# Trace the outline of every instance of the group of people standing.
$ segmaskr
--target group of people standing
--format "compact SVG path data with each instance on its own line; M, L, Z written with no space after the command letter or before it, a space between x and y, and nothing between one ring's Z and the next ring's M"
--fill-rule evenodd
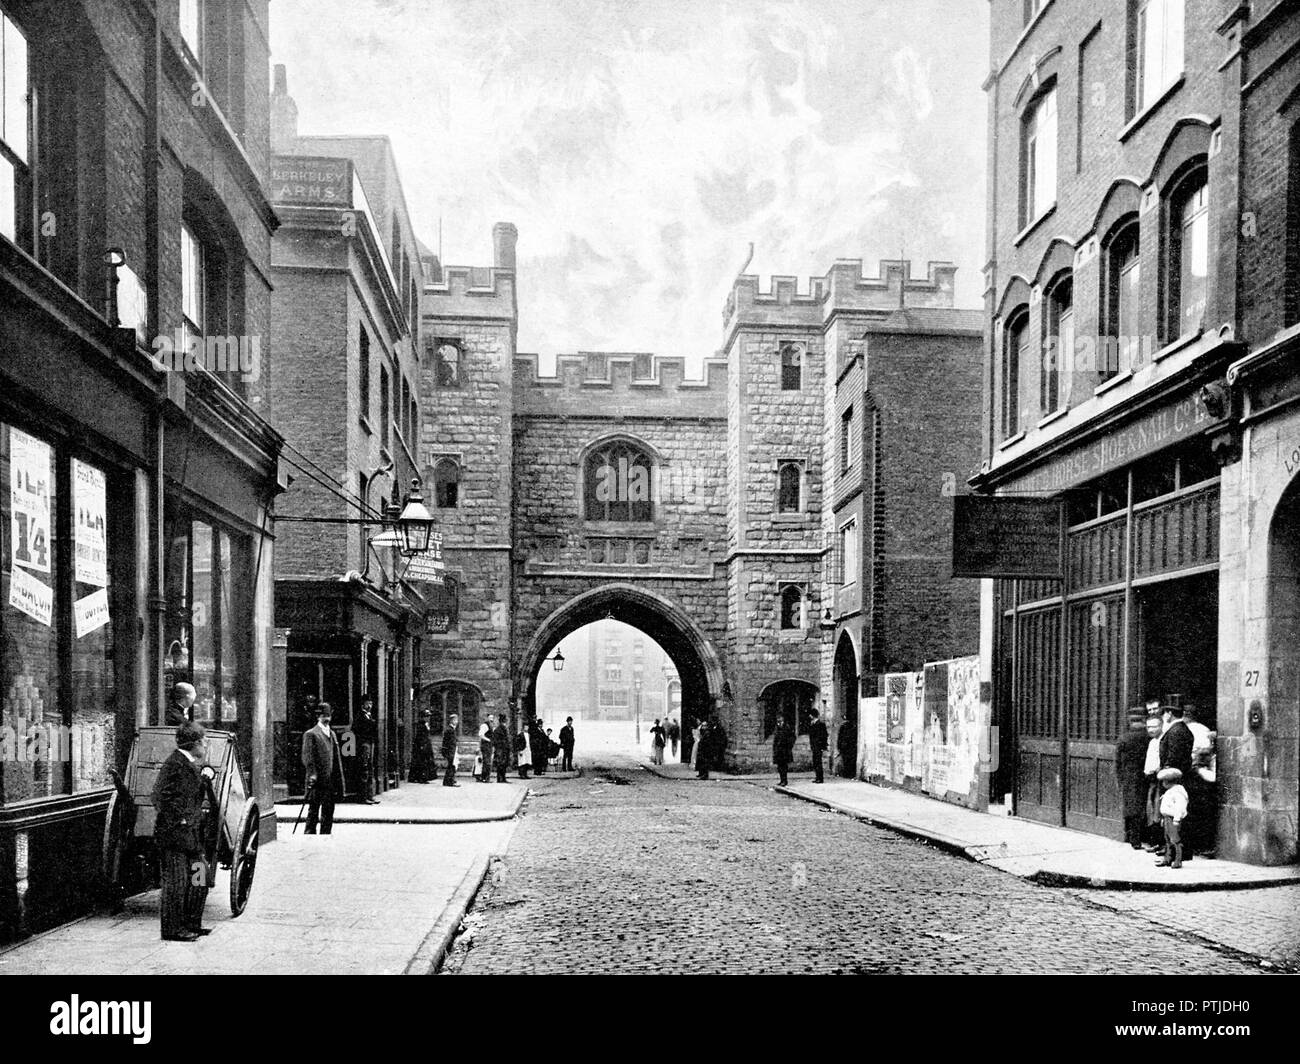
M701 779L710 779L710 769L721 769L726 747L726 734L718 716L715 714L698 722L692 733L691 758L690 765L697 770L697 777Z
M497 782L506 783L508 770L515 766L521 779L527 779L530 768L536 775L544 775L550 759L562 755L561 771L572 771L575 740L572 717L567 718L556 742L540 717L520 721L517 731L512 736L505 715L489 714L478 730L479 749L475 764L474 779L482 783L491 782L494 771ZM438 772L434 749L431 711L420 710L414 738L408 782L427 783L437 778ZM455 774L457 759L457 717L452 713L442 733L442 753L446 767L443 784L456 787Z
M1129 711L1129 729L1116 747L1115 763L1124 817L1126 841L1134 848L1160 853L1156 866L1178 868L1196 852L1206 856L1214 850L1216 825L1215 774L1211 766L1214 748L1214 732L1197 720L1194 706L1156 706Z
M657 717L651 730L652 763L660 765L664 764L665 750L670 744L672 757L676 759L681 738L681 727L674 717L663 718L662 723Z
M773 761L778 768L781 786L788 786L788 770L792 762L796 736L792 722L781 716L777 721L773 735ZM823 757L828 747L828 730L818 711L814 709L809 712L808 734L810 751L812 757L815 783L824 783Z

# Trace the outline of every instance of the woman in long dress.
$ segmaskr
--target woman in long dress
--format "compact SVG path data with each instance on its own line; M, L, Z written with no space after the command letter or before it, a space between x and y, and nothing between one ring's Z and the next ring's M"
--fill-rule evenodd
M697 761L700 750L700 735L701 731L700 722L697 722L692 729L692 749L691 753L690 766L692 770L697 769Z
M415 730L411 762L408 771L408 782L417 783L427 783L437 775L431 730L429 725L430 715L429 710L421 710Z

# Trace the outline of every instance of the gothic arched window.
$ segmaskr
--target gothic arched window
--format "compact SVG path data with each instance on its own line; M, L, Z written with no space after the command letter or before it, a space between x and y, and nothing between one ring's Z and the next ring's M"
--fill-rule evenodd
M780 350L781 370L781 390L801 390L802 350L799 345L788 343L782 345Z
M784 630L802 629L804 625L804 597L803 588L799 585L791 584L783 586L780 592L780 628Z
M807 734L810 713L819 689L808 682L796 680L785 680L769 685L760 695L764 724L764 739L771 738L778 718L784 719L795 731L796 735Z
M437 461L434 467L434 499L436 508L457 508L460 473L460 465L453 458L442 458Z
M587 457L584 469L584 518L589 521L624 521L645 522L653 520L653 487L654 465L649 455L633 444L625 441L615 441L593 450Z
M433 715L429 725L434 734L441 734L444 730L449 717L453 712L459 716L457 731L460 735L476 735L479 725L481 695L478 689L470 684L458 681L444 681L435 685L428 693L428 707Z

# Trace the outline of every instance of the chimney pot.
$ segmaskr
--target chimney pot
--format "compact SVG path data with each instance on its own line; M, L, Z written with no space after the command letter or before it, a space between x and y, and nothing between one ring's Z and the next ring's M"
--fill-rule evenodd
M493 228L494 260L495 269L515 271L516 267L516 248L518 233L516 226L512 223L506 222L497 222Z

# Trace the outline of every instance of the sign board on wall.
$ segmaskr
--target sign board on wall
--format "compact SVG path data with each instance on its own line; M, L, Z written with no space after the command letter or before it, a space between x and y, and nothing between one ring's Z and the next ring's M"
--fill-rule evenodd
M952 577L1060 578L1062 572L1064 503L1059 499L1019 498L992 496L961 495L954 497L952 560Z
M323 157L273 155L271 165L270 198L273 203L314 206L351 206L351 163L347 159Z

